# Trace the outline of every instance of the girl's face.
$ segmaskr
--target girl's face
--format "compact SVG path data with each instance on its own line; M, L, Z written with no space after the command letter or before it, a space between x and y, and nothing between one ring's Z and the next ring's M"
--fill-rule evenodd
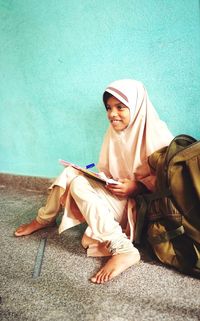
M130 111L128 107L126 106L116 98L112 96L107 101L106 107L107 111L107 116L112 126L115 131L123 131L129 125L130 119Z

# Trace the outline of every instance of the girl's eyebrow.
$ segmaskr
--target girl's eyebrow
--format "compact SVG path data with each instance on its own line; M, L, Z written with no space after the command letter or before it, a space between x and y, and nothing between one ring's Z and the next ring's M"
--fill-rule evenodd
M123 103L119 102L121 103L117 103L112 106L121 106L119 105L126 107ZM112 107L108 104L105 106L110 107Z

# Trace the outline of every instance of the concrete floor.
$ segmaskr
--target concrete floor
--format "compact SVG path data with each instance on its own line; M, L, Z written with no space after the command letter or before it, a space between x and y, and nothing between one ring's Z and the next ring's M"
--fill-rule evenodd
M106 259L98 258L86 258L85 250L79 245L84 228L83 224L59 235L56 227L46 229L25 237L17 238L13 236L13 232L19 224L27 222L34 217L39 207L45 202L46 196L45 192L48 181L43 180L39 189L36 188L38 181L33 179L31 185L25 179L21 181L14 177L7 177L0 175L0 233L1 237L0 248L0 321L37 321L41 320L48 321L130 321L158 321L162 320L171 321L200 320L200 281L191 277L183 275L158 263L143 250L141 263L130 268L121 275L107 284L101 285L92 284L89 279L102 265ZM42 238L47 238L42 267L40 276L33 278L33 273L37 252Z

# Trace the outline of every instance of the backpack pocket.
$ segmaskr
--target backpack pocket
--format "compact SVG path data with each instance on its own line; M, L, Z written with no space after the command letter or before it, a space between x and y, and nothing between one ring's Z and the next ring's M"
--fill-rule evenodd
M200 277L200 252L199 243L195 244L195 242L189 237L185 233L184 227L182 225L176 228L169 228L170 222L162 220L158 222L151 222L148 227L147 236L148 234L148 240L157 258L163 263L172 266L182 272L188 274L194 274L194 269L196 274Z

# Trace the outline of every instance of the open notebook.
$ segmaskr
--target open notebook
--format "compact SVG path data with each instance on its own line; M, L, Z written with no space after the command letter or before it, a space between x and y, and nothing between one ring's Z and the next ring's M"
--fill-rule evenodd
M97 180L107 184L119 184L119 182L113 179L109 178L108 179L104 173L99 173L93 172L87 169L74 164L61 159L58 162L64 166L70 166L80 171L85 174L85 175L89 177Z

